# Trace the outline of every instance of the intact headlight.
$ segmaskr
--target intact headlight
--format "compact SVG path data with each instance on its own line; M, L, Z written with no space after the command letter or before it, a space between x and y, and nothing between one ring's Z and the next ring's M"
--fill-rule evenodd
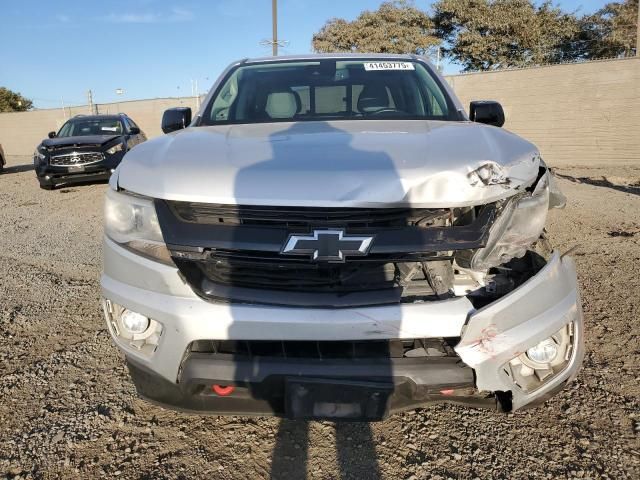
M105 234L113 241L138 253L164 263L173 265L170 254L163 239L153 202L147 198L117 192L110 189L106 193L105 208Z
M124 146L124 144L123 143L119 143L115 145L107 150L105 151L109 154L112 155L123 150Z
M545 226L549 204L549 186L548 174L545 174L538 182L533 192L523 196L519 195L507 201L503 207L501 213L492 226L486 246L478 250L472 258L470 264L472 270L484 270L507 262L512 259L524 256L529 247L539 238Z

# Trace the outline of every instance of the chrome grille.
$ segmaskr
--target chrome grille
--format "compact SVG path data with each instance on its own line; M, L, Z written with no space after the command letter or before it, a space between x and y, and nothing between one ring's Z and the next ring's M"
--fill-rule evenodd
M74 153L52 156L50 162L51 165L66 166L84 165L98 162L104 160L104 154L99 152L72 152Z

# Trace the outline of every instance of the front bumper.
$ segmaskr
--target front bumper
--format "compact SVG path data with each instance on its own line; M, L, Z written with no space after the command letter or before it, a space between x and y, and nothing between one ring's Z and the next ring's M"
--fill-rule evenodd
M110 178L112 171L116 169L125 154L120 152L113 155L107 155L104 160L89 164L77 166L53 165L41 161L36 158L34 161L34 169L39 182L43 185L52 186L75 183L80 183L107 180Z
M554 253L544 268L515 291L477 311L466 297L434 302L340 309L300 308L213 303L201 300L179 276L176 268L140 257L105 238L104 253L104 271L101 281L104 298L154 319L164 326L155 352L137 350L110 331L116 344L127 356L132 376L141 395L172 408L220 413L282 414L281 405L254 393L260 389L252 388L238 397L218 398L204 395L197 389L213 384L258 385L267 377L331 377L352 379L370 379L371 364L358 372L351 372L345 365L335 368L328 364L241 364L232 357L227 364L204 357L184 356L188 346L196 340L306 340L323 341L459 337L460 341L455 349L459 357L455 370L449 365L434 365L433 359L417 367L426 374L416 376L415 364L408 371L407 362L387 362L385 378L395 386L389 405L391 411L442 401L470 402L475 405L495 407L494 392L509 392L513 409L542 402L577 375L583 356L583 321L573 259ZM506 363L570 322L574 324L574 348L565 368L535 391L525 392L504 372Z
M167 380L132 359L128 359L129 372L140 395L155 404L186 412L232 415L274 415L295 418L335 419L341 416L304 415L287 409L288 384L292 381L323 378L322 387L325 391L332 387L343 388L365 382L367 387L388 386L383 408L368 415L347 418L352 421L359 420L370 421L381 420L390 413L443 402L493 409L497 407L495 398L476 394L473 384L473 371L454 358L439 358L426 361L419 359L400 359L356 362L344 360L322 361L318 360L276 359L255 362L238 360L231 356L213 361L205 355L192 355L183 365L179 384ZM227 397L218 395L213 391L214 385L235 385L234 393ZM371 392L365 389L362 396L369 398Z

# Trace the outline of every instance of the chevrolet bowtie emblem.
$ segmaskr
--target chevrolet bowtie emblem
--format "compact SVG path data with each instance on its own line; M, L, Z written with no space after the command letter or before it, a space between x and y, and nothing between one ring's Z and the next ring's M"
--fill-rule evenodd
M367 255L373 240L373 236L356 236L348 235L342 230L314 230L312 234L307 235L293 234L289 236L281 252L286 255L309 255L313 261L323 262L344 262L347 256L362 256Z

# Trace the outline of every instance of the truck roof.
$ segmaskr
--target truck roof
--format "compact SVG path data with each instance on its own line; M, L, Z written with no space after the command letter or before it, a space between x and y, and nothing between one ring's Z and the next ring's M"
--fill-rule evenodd
M247 58L242 60L243 63L257 63L278 61L303 60L334 59L391 59L416 60L419 56L410 54L392 54L370 53L327 53L325 54L304 54L294 55L272 56L251 58Z

